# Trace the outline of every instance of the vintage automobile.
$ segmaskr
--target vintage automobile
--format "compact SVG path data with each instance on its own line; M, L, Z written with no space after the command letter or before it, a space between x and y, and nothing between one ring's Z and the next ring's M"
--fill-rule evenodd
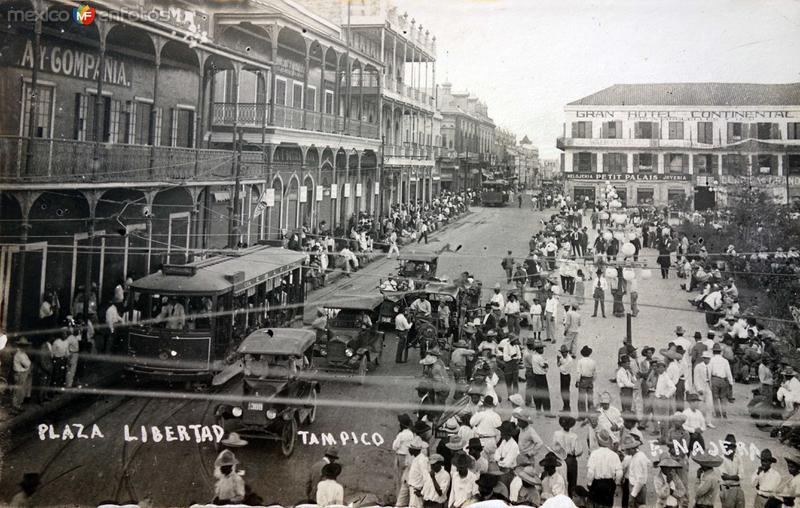
M241 374L241 385L236 385L242 396L242 403L219 404L215 410L216 422L228 432L235 432L244 437L280 440L282 454L287 457L294 451L298 427L302 423L312 424L316 420L317 408L317 396L320 391L320 383L316 380L313 353L316 336L313 330L296 328L274 328L257 330L244 339L237 351L238 358L214 378L214 384L225 384ZM303 400L306 403L286 402Z
M362 385L369 369L378 365L383 352L385 336L384 332L378 330L380 313L384 298L381 294L364 295L360 294L338 295L336 300L325 304L324 311L328 316L327 324L326 339L317 342L314 354L320 358L319 367L332 370L355 371Z
M435 280L439 254L434 252L401 252L398 258L400 264L398 276L410 278L417 280Z

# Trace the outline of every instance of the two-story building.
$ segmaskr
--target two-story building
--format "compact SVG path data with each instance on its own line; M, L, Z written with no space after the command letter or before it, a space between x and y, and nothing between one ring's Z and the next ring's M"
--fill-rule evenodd
M291 0L219 2L198 6L155 0L109 0L92 3L94 16L77 18L72 3L37 0L17 0L0 5L0 86L4 99L0 115L0 329L16 328L35 318L41 296L48 285L58 292L62 305L68 306L79 285L95 284L102 304L109 301L113 287L129 275L138 278L154 271L163 263L178 263L204 251L274 238L305 225L313 229L323 220L334 228L341 227L358 211L376 212L380 206L381 96L367 91L385 72L380 52L362 45L336 23Z
M566 192L575 200L595 200L599 190L607 181L614 185L621 200L628 206L655 204L704 209L726 202L729 195L744 189L763 189L783 203L800 196L800 83L782 84L706 83L666 83L662 84L625 84L615 85L566 105L563 137L558 138L557 147L564 152L563 167L566 179Z

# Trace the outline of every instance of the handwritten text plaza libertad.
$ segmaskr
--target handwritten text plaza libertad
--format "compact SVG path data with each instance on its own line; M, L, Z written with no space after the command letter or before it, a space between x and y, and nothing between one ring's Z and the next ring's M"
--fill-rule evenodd
M208 426L197 424L190 425L158 426L144 426L132 427L124 424L121 435L124 441L159 442L184 442L193 441L197 443L208 442L220 442L224 435L224 430L221 426L215 425ZM62 440L85 439L89 440L106 438L106 435L97 424L87 425L75 423L56 426L42 423L37 426L39 440Z

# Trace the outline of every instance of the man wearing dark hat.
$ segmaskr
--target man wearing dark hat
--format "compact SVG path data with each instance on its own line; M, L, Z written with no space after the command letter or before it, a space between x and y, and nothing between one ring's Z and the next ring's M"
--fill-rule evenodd
M526 401L527 405L532 406L550 416L550 398L549 387L547 379L547 373L548 365L543 356L544 348L543 344L539 341L531 341L529 344L530 349L526 351L522 361L526 371Z
M741 487L741 476L744 472L743 465L741 459L737 453L737 442L734 434L728 434L724 440L724 454L722 458L722 464L718 467L721 474L720 495L720 499L722 508L745 508L745 497Z
M635 377L631 369L631 361L627 354L619 356L618 365L618 369L616 375L616 383L620 391L620 401L622 413L625 415L631 414L633 410L633 403L634 391L637 385Z
M466 447L467 454L471 460L470 465L471 463L470 469L478 475L485 473L488 469L489 462L487 456L483 453L484 449L480 438L470 438Z
M567 493L567 486L566 481L561 474L557 472L557 468L561 466L561 462L554 452L550 451L545 456L539 463L543 470L541 481L541 500L545 501L550 498L559 495L563 495Z
M780 490L783 480L779 472L772 467L777 461L769 449L763 449L760 456L760 466L757 471L753 476L752 483L756 491L753 508L764 508L769 499L780 497Z
M560 350L560 354L557 358L557 364L560 376L560 390L562 401L562 411L569 412L571 411L570 392L572 384L571 382L572 376L571 377L575 362L574 358L566 344L562 344Z
M321 507L333 505L342 505L344 501L344 490L342 485L337 482L337 478L341 474L342 466L337 463L332 463L325 465L322 469L322 480L316 488L316 504Z
M478 474L469 469L470 463L470 459L465 453L458 453L453 457L451 473L451 487L447 507L460 508L476 495L478 491L477 482L478 478Z
M575 418L568 414L559 416L558 423L561 428L557 430L553 433L553 449L557 448L563 450L566 473L567 494L571 497L574 493L575 488L577 484L578 472L578 467L577 458L584 453L577 434L571 430L574 426L576 422Z
M578 410L581 419L594 412L594 384L597 368L596 362L590 357L593 351L590 346L586 345L580 350L581 357L576 363L576 374L578 378L577 384L578 392Z
M306 493L308 499L316 499L317 489L317 484L322 480L322 470L326 465L334 463L339 459L338 450L334 447L328 447L325 451L323 457L312 465L310 469L306 484Z
M503 421L499 428L500 434L500 441L494 454L494 459L500 467L509 470L515 467L520 452L518 444L514 438L515 426L509 421Z

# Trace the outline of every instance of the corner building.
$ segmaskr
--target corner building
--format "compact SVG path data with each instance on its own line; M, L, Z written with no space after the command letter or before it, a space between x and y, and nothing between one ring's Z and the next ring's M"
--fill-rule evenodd
M566 105L564 130L556 145L562 152L567 194L576 200L595 200L606 181L611 182L625 206L674 205L679 208L703 210L727 203L730 196L745 189L764 190L780 202L800 200L800 83L778 84L705 83L667 83L663 84L617 84Z

